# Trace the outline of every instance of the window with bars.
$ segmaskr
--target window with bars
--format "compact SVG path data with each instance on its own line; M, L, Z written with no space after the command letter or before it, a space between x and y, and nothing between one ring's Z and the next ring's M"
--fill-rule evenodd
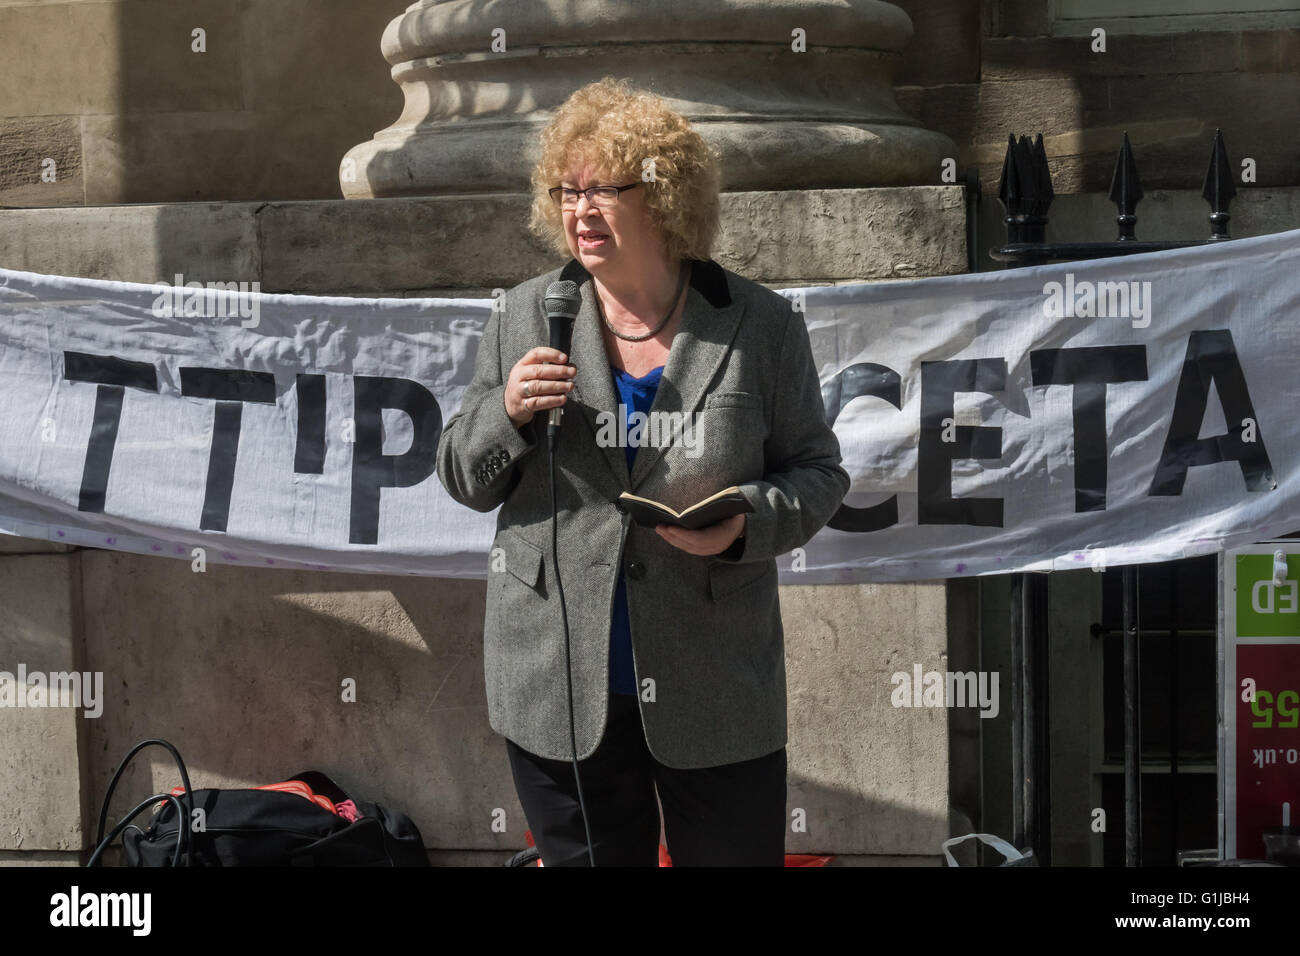
M1142 865L1177 865L1177 851L1217 847L1217 618L1219 595L1215 555L1173 562L1142 565L1138 573L1138 607L1141 689ZM1102 620L1096 630L1093 659L1100 692L1092 722L1094 791L1110 822L1103 840L1103 865L1124 866L1124 735L1122 594L1121 570L1109 569L1103 581Z

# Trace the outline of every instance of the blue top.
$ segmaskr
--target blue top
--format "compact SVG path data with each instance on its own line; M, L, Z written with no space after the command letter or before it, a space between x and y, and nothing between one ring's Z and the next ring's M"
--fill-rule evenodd
M637 692L632 650L626 588L621 569L615 593L611 629L609 690L613 693L633 695ZM640 378L634 378L621 369L611 366L614 384L621 404L628 407L628 417L634 410L648 414L658 388L663 371L662 365ZM629 475L633 468L637 447L629 444L625 449ZM641 429L642 438L646 436L648 429Z

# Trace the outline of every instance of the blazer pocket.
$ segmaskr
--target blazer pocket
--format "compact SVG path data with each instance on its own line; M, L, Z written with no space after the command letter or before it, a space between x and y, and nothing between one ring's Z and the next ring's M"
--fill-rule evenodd
M704 408L725 407L745 407L762 409L763 405L762 398L759 394L739 391L723 391L710 394L705 398Z
M764 561L738 564L719 562L709 566L709 587L711 597L715 600L732 595L775 574L776 568L774 561Z
M542 551L511 529L506 528L499 533L495 546L502 549L506 571L531 588L537 588L543 557Z

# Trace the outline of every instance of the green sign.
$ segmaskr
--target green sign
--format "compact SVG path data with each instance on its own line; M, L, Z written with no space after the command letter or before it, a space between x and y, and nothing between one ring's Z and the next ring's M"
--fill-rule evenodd
M1235 601L1237 637L1300 637L1300 554L1287 554L1288 573L1285 580L1276 586L1273 582L1273 556L1269 554L1238 554L1236 558L1236 590Z

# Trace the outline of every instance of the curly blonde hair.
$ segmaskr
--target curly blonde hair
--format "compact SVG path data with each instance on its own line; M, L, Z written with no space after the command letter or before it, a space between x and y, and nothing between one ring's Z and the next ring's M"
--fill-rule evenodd
M654 179L641 184L651 221L662 238L669 258L709 259L719 228L720 155L682 115L672 110L661 96L631 87L628 81L607 76L576 90L560 107L540 137L540 157L531 175L532 201L528 228L567 259L572 255L565 238L561 208L547 193L570 173L569 160L593 165L610 185L641 181L643 168L652 160Z

